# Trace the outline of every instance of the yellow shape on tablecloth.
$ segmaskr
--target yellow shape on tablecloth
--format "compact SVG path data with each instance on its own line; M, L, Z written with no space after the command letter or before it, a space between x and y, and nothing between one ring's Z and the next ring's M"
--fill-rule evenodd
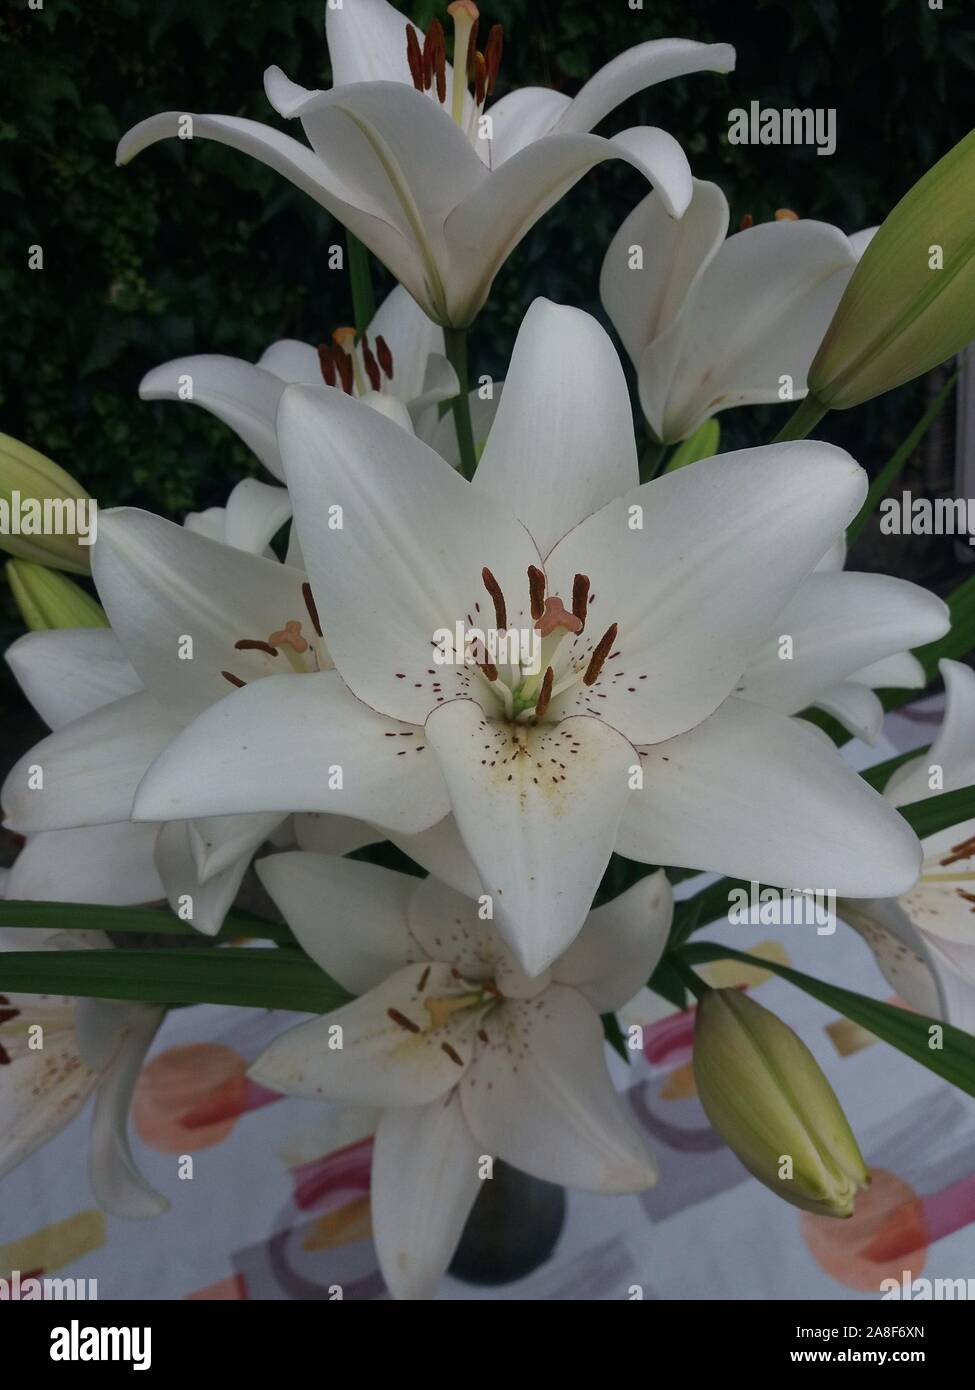
M710 986L717 988L755 987L771 978L772 972L731 959L715 961L700 967L699 973ZM750 955L786 966L790 964L790 957L781 941L771 939L747 948Z
M302 1248L307 1251L324 1250L364 1239L371 1234L370 1203L369 1195L365 1194L338 1209L327 1212L308 1225L302 1240Z
M20 1270L22 1275L37 1273L50 1273L105 1245L106 1241L106 1225L104 1213L96 1208L79 1212L58 1222L51 1224L15 1241L0 1245L0 1277L9 1278L13 1270Z

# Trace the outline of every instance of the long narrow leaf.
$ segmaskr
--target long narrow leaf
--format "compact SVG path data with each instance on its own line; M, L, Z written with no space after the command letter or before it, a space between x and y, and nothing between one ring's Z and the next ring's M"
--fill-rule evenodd
M975 1096L975 1038L953 1026L824 982L771 960L756 957L715 943L701 942L683 948L681 955L688 964L698 965L724 958L729 958L773 972L858 1024L966 1093ZM931 1046L932 1036L942 1042L941 1048ZM931 1029L941 1030L933 1035Z
M3 952L0 956L0 993L21 992L132 1000L166 1004L207 1003L325 1013L347 1002L351 996L313 962L295 952L268 949L223 947L199 950L107 949L103 950Z
M23 900L0 901L0 927L34 928L46 930L127 932L200 938L200 932L168 910L146 908ZM217 940L225 940L243 936L271 940L283 945L295 945L295 937L284 924L270 922L249 913L236 911L227 914Z

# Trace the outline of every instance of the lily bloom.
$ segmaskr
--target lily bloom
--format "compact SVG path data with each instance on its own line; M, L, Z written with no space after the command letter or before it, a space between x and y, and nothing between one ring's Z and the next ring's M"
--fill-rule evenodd
M866 939L886 980L909 1005L928 1016L942 1019L975 1034L975 822L974 818L922 839L923 864L917 884L898 898L838 903L838 914ZM943 659L938 666L945 683L945 713L941 728L928 751L896 769L883 793L894 806L904 806L931 796L975 785L975 671L960 662Z
M632 794L646 823L642 842L668 849L651 862L716 867L788 886L811 877L858 896L908 888L916 876L920 852L910 827L807 726L732 695L742 672L798 589L863 502L865 475L847 454L823 443L797 442L707 459L641 486L623 369L604 330L584 313L539 300L520 330L498 412L473 483L393 423L342 395L294 387L283 397L277 429L298 533L334 670L306 677L262 679L208 709L162 752L140 786L133 812L140 819L167 819L279 810L332 811L386 824L393 768L438 767L445 800L414 801L411 833L433 827L449 808L493 906L497 930L528 974L545 970L581 929ZM523 651L446 653L440 639L458 626L531 638L538 661L525 663ZM344 770L340 788L326 774L335 764Z
M397 286L382 304L358 343L352 328L337 328L330 343L317 347L289 338L272 344L255 364L223 354L203 354L176 359L152 369L141 381L139 392L143 400L171 399L200 405L233 429L276 479L284 479L274 421L282 394L289 384L329 386L359 398L410 428L436 447L444 434L437 405L456 396L459 388L456 373L444 355L443 331L431 322L402 287ZM481 409L475 413L484 435L488 424Z
M312 92L293 83L275 66L265 72L266 97L281 117L300 119L308 145L258 122L237 117L165 112L138 123L120 141L116 159L123 165L152 143L174 136L213 139L251 155L279 172L319 203L368 246L435 322L460 328L470 322L485 302L498 269L523 236L588 170L608 158L620 158L639 169L658 190L670 216L680 217L691 198L691 175L684 152L670 134L652 127L632 128L606 140L588 132L624 100L660 81L700 71L730 72L734 65L733 48L670 38L643 43L618 56L592 77L573 99L544 88L519 88L484 110L497 78L503 40L497 25L477 48L477 9L468 1L450 6L457 48L466 58L457 67L447 63L444 30L437 19L425 36L384 0L357 0L325 12L334 87Z
M129 820L135 789L154 756L207 704L266 670L324 670L330 663L315 628L317 620L303 572L260 555L291 509L285 490L247 479L231 493L227 506L188 517L186 529L143 511L104 512L93 567L95 582L113 628L59 630L27 634L8 647L6 658L26 695L53 732L22 757L9 774L2 794L8 825L28 838L12 869L11 897L127 904L167 897L176 911L191 897L191 923L207 935L218 931L255 850L285 819L284 813L148 825ZM186 592L198 594L199 606L186 607Z
M672 913L672 893L663 870L645 878L621 896L590 913L576 943L543 974L528 979L473 902L431 877L423 880L367 864L299 852L268 856L259 863L259 876L310 957L359 998L272 1041L249 1071L260 1084L288 1094L382 1108L373 1153L371 1189L373 1232L383 1276L395 1298L432 1298L494 1157L550 1182L607 1193L635 1192L654 1185L657 1169L624 1111L609 1074L599 1014L623 1004L646 982L665 946Z
M31 994L0 994L0 1179L60 1132L82 1109L91 1095L95 1096L89 1151L89 1178L96 1200L110 1214L137 1219L160 1215L169 1203L147 1183L135 1166L127 1136L128 1112L141 1065L164 1017L165 1009L143 1004ZM0 960L3 952L112 947L101 933L44 932L32 929L0 929Z
M692 200L680 221L673 220L656 190L626 217L606 252L599 285L602 302L637 370L642 410L656 438L669 444L690 437L707 418L733 406L801 399L807 392L806 375L833 313L875 228L849 237L825 222L788 218L751 226L726 239L729 216L727 200L715 184L694 180Z

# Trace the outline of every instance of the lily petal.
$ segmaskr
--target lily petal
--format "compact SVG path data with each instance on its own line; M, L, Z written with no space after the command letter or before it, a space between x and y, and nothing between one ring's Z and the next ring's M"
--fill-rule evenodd
M570 718L557 725L511 727L487 722L479 706L470 700L456 700L437 709L427 723L427 736L440 762L458 827L493 905L495 927L527 974L537 975L565 950L581 929L615 842L616 831L628 794L628 772L638 762L634 748L612 728L592 718Z
M165 1009L140 1005L128 1010L128 1021L117 1057L100 1077L92 1122L89 1158L89 1178L96 1200L108 1213L130 1219L147 1219L168 1210L169 1202L151 1187L139 1171L132 1154L127 1133L128 1116L136 1083L147 1052L165 1016Z
M183 821L174 821L161 826L156 844L155 864L171 909L204 935L213 936L219 932L225 917L235 899L250 861L250 855L243 855L218 872L212 873L205 882L200 879L195 863L188 824Z
M351 1101L361 1105L416 1106L445 1095L460 1080L469 1062L479 1015L474 1010L454 1014L436 1029L424 1004L427 999L441 999L464 993L446 963L413 964L400 969L367 994L321 1018L298 1026L275 1039L250 1068L249 1075L261 1084L291 1095Z
M606 1066L602 1025L590 1004L571 988L554 984L536 999L507 1002L499 1016L487 1016L483 1025L490 1041L479 1045L474 1060L460 1087L462 1109L476 1141L489 1153L534 1176L568 1186L609 1193L642 1191L656 1183L656 1168L624 1111Z
M315 638L302 589L304 574L285 565L223 545L147 512L123 507L102 514L93 564L94 579L113 628L146 686L167 707L188 717L231 691L224 670L244 681L290 669L285 658L255 647L238 649L238 641L264 642L290 620L299 621L308 637ZM191 649L192 660L180 655Z
M183 722L169 714L147 693L138 693L104 706L54 732L31 749L15 764L4 783L2 797L7 827L23 834L62 829L78 825L101 825L128 819L136 788L149 765L183 726ZM43 775L43 785L38 785L38 767Z
M895 805L900 806L931 796L938 791L953 791L975 784L975 673L965 664L945 659L939 662L939 671L945 683L946 697L945 715L939 732L927 753L897 769L887 784L884 795ZM942 769L941 787L931 787L931 769L936 766Z
M868 664L938 639L950 629L950 615L946 604L921 586L886 575L863 573L819 573L810 574L787 606L777 615L775 631L750 661L735 691L743 697L789 714L800 710ZM781 657L783 635L792 639L787 660Z
M606 624L618 624L617 644L592 687L580 684L567 691L552 713L597 713L637 744L654 743L686 730L707 716L736 685L742 668L772 630L779 613L862 502L866 487L865 473L845 452L820 442L773 445L705 459L645 484L587 519L556 546L546 564L550 592L571 594L575 573L590 575L600 618L593 613L579 652L584 660Z
M480 602L481 627L495 619L481 574L487 564L508 599L508 625L530 627L528 567L539 562L537 550L521 524L450 469L437 454L385 418L335 391L326 397L297 386L285 393L277 424L303 552L332 658L354 693L384 714L419 725L439 701L486 687L477 668L435 661L435 635L468 617L473 626ZM342 529L329 525L326 505L341 505Z
M830 688L815 700L815 707L831 715L853 736L872 746L880 735L884 717L884 707L874 692L865 685L857 683L851 679Z
M446 791L432 755L424 752L426 742L420 729L408 729L377 714L351 695L335 672L308 675L271 677L253 683L206 710L166 747L140 784L133 811L137 820L192 819L251 811L333 811L411 833L424 829L440 820L448 810Z
M83 628L32 632L17 639L6 649L5 658L25 695L41 717L53 729L57 729L90 712L141 689L141 683L115 634L108 628Z
M559 538L587 516L640 484L629 394L620 362L605 330L589 315L539 298L530 307L517 336L506 381L506 388L474 478L474 487L514 512L530 533L544 557Z
M158 901L165 893L153 862L158 825L123 822L31 834L12 866L6 896L18 900L42 900L127 906Z
M266 856L255 865L258 876L307 954L352 995L369 992L419 954L411 946L408 919L409 902L416 885L414 877L370 864L299 851Z
M704 71L727 73L735 68L736 55L734 48L726 44L708 44L682 39L656 39L637 45L616 56L587 81L557 122L555 132L587 132L628 98L660 82Z
M452 1257L481 1186L478 1170L480 1154L455 1093L422 1106L392 1109L383 1112L376 1132L371 1177L372 1223L377 1252L388 1290L397 1299L431 1299Z
M644 862L702 868L791 888L830 890L847 897L897 896L915 883L920 865L920 848L912 831L866 783L846 765L829 740L810 725L732 698L695 730L645 751L643 790L633 791L620 828L617 852Z
M242 857L247 862L266 840L271 838L284 818L277 812L199 818L188 822L189 842L197 874L203 883L227 869Z
M666 946L673 914L673 892L663 869L645 877L614 899L591 912L579 936L553 967L553 977L558 983L574 986L600 1014L622 1007L637 995L652 974Z

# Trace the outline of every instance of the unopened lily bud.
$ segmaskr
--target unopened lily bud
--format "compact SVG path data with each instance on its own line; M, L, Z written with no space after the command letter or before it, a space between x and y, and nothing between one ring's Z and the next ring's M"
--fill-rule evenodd
M77 573L89 573L95 503L75 479L47 457L12 437L0 433L0 548L19 558Z
M698 1094L710 1122L754 1177L793 1205L821 1214L842 1217L852 1215L856 1191L869 1183L869 1174L845 1116L832 1089L809 1049L787 1025L737 989L708 990L698 1004L694 1048L694 1071Z
M890 213L859 261L808 373L809 394L825 409L844 409L862 403L920 375L954 355L975 337L975 130L931 168Z
M33 631L80 627L107 627L108 620L101 606L75 582L43 566L27 560L9 560L6 566L6 574L13 595L27 628Z

